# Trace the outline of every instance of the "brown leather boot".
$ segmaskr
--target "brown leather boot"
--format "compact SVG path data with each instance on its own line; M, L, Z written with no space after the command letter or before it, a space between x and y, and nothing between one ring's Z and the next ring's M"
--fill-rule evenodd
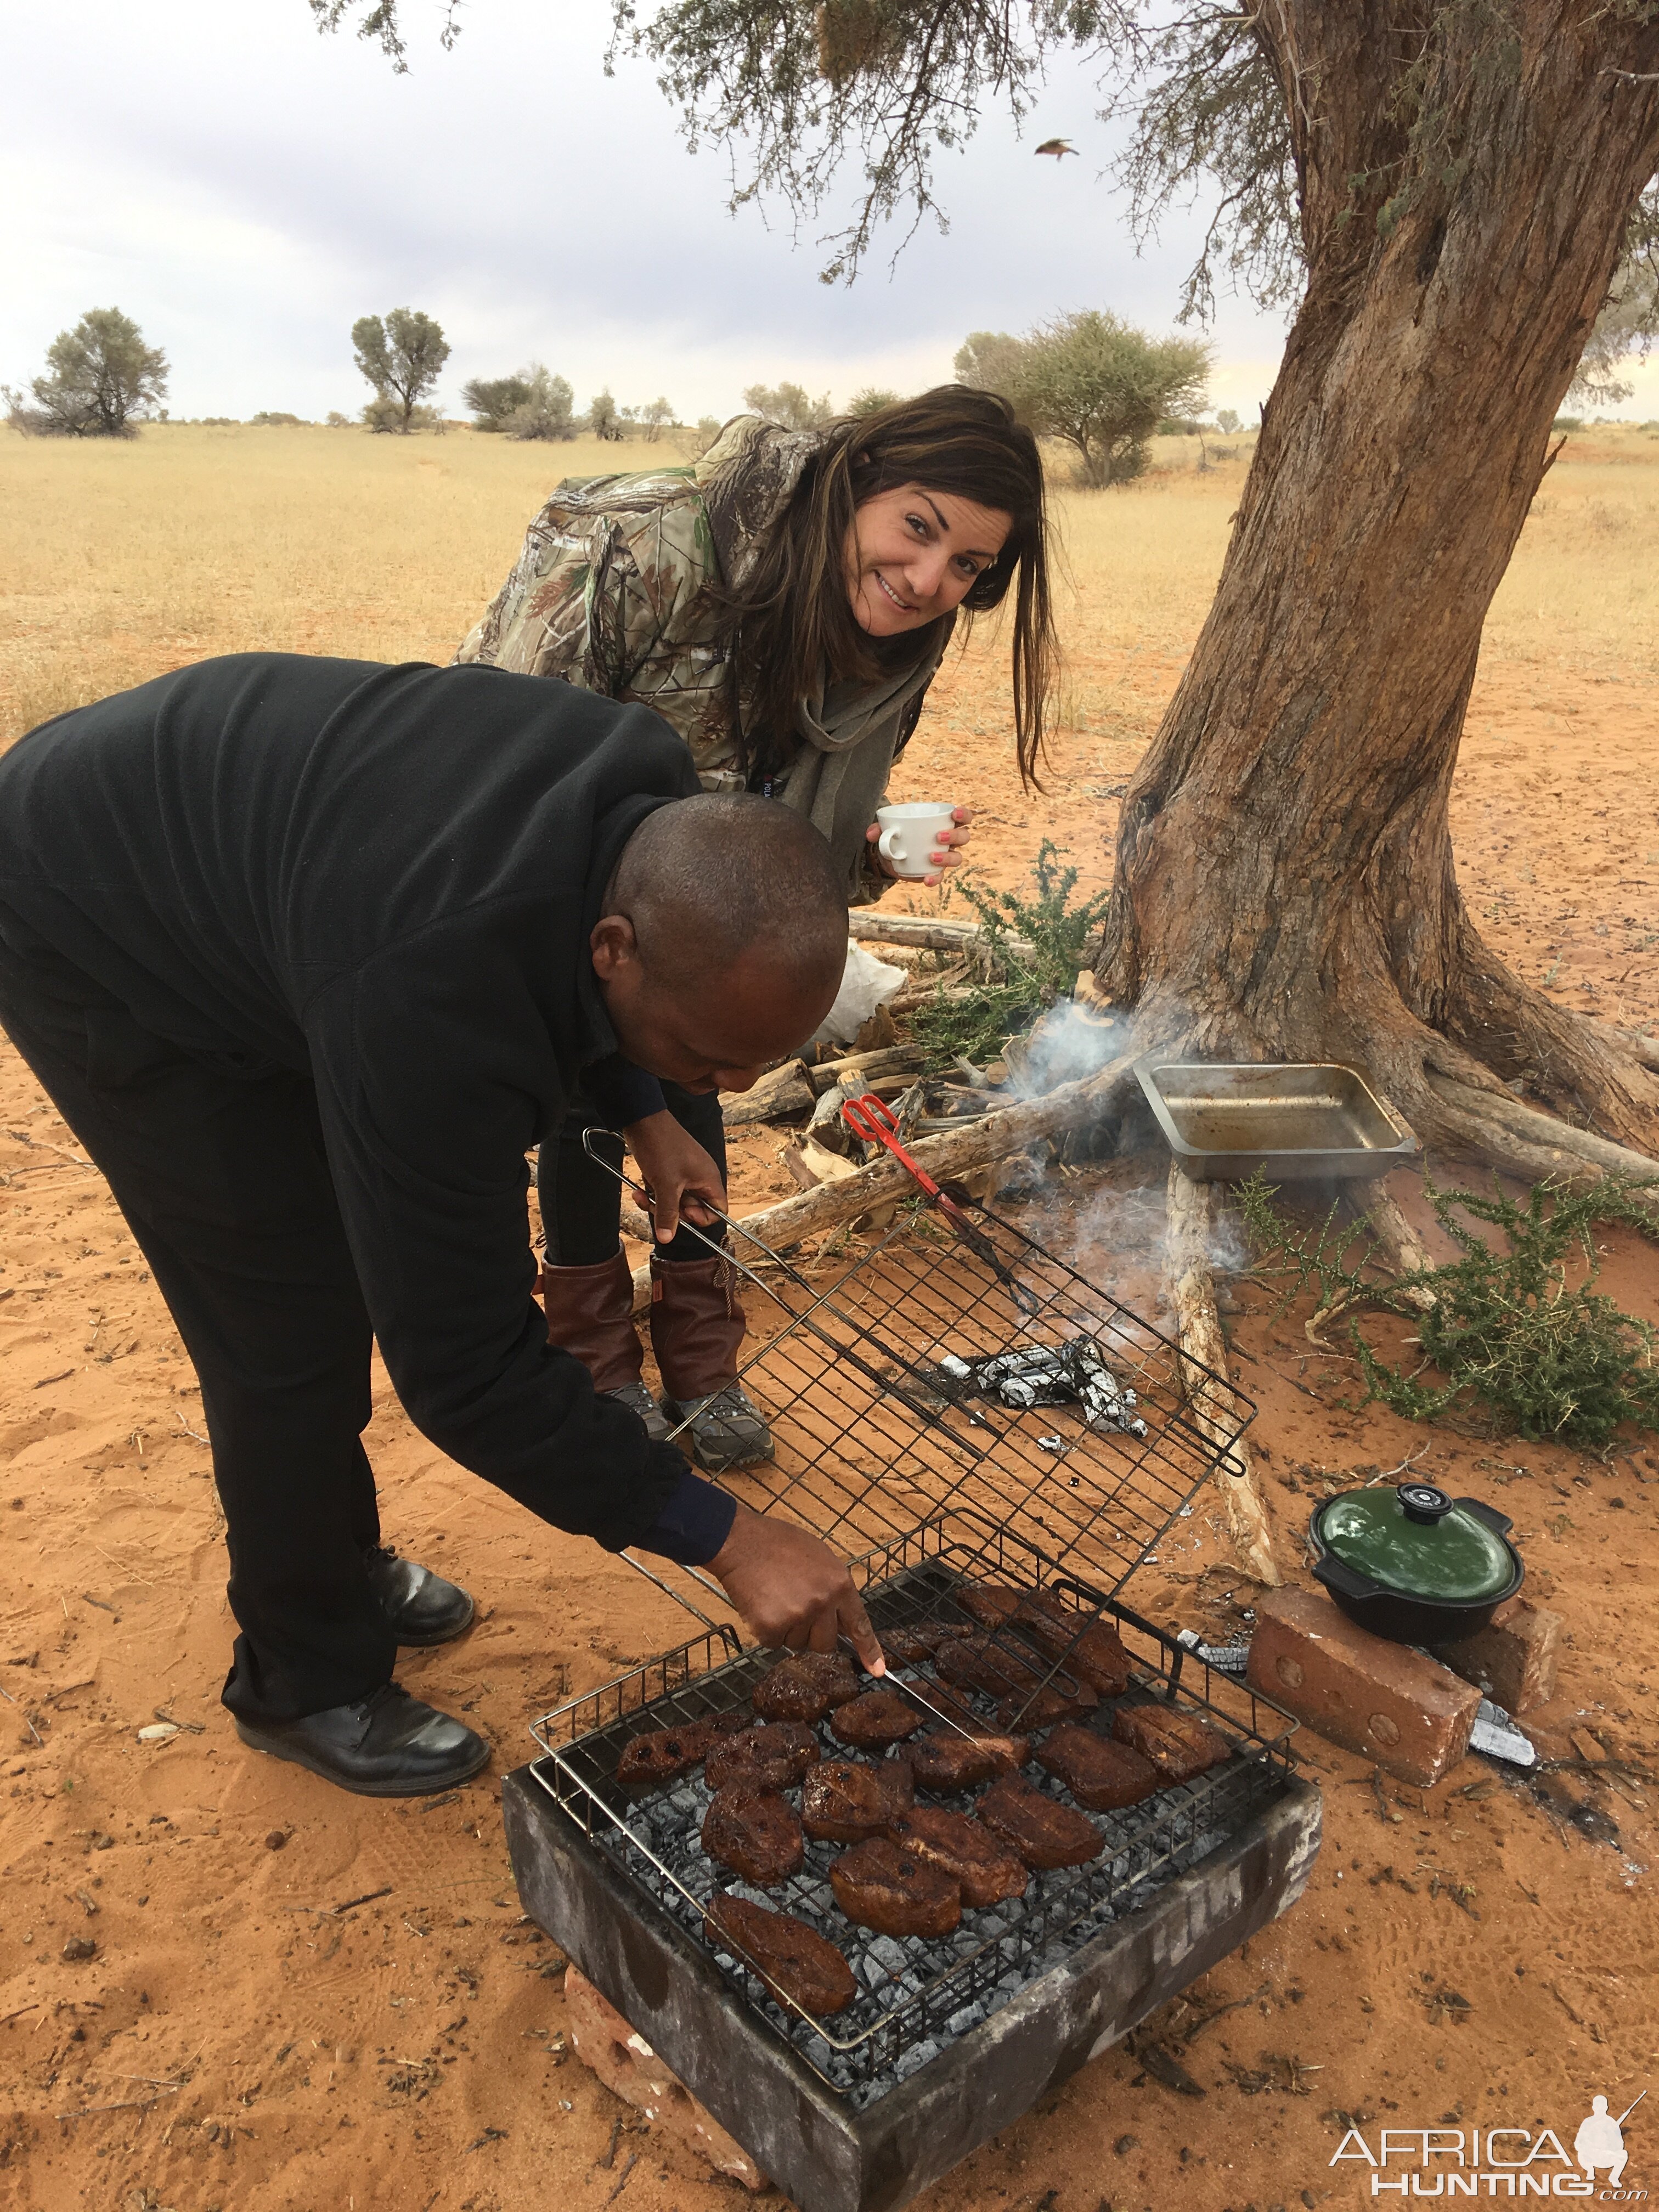
M734 1379L746 1324L737 1291L739 1273L724 1255L691 1262L665 1261L652 1255L651 1337L664 1385L663 1411L673 1424L685 1423L692 1457L702 1468L717 1474L764 1461L772 1455L772 1440L764 1418Z
M538 1286L547 1316L549 1340L573 1354L588 1368L597 1390L618 1399L641 1419L654 1439L665 1438L670 1425L641 1379L643 1349L632 1317L632 1275L625 1255L620 1249L608 1261L585 1267L542 1267Z

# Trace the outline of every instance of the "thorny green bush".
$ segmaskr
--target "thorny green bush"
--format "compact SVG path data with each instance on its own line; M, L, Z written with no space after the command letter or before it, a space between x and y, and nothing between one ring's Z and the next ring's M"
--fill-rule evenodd
M1655 1214L1641 1195L1659 1184L1612 1177L1589 1191L1571 1193L1547 1181L1522 1200L1424 1185L1437 1219L1461 1255L1443 1267L1390 1278L1376 1272L1377 1249L1364 1217L1341 1224L1335 1205L1316 1227L1302 1228L1274 1207L1275 1189L1259 1174L1240 1187L1237 1199L1261 1279L1280 1291L1279 1313L1311 1290L1322 1319L1364 1304L1411 1317L1424 1358L1409 1374L1379 1359L1351 1318L1347 1328L1371 1399L1413 1420L1433 1420L1461 1399L1471 1399L1525 1437L1601 1445L1624 1420L1659 1430L1659 1373L1653 1328L1595 1290L1600 1260L1592 1234L1596 1225L1624 1222L1654 1234ZM1587 1271L1580 1284L1568 1285L1568 1261L1576 1257ZM1432 1292L1434 1304L1420 1312L1407 1293ZM1497 1230L1502 1244L1487 1243L1474 1223ZM1445 1379L1437 1385L1419 1380L1430 1365Z
M960 1055L977 1063L994 1058L1037 1014L1072 992L1084 959L1084 945L1107 910L1110 893L1102 893L1073 907L1070 902L1080 872L1060 865L1060 849L1045 837L1032 868L1035 899L956 878L950 887L974 908L984 935L983 978L954 996L942 988L917 1010L913 1028L933 1066L949 1066ZM1009 940L1020 939L1029 949L1016 953Z

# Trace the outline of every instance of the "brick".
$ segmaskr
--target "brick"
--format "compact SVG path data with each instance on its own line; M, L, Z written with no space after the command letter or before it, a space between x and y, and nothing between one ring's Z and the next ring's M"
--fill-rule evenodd
M1563 1631L1561 1617L1517 1595L1498 1608L1487 1627L1464 1639L1434 1646L1436 1657L1465 1680L1476 1684L1510 1714L1518 1716L1549 1703L1554 1698L1558 1659Z
M1285 1707L1320 1735L1365 1757L1402 1780L1427 1787L1463 1757L1482 1694L1438 1662L1359 1628L1322 1595L1283 1588L1260 1599L1247 1673L1249 1685Z
M606 2087L642 2112L716 2171L757 2194L772 2185L751 2157L690 2094L601 1991L573 1965L564 1976L568 2030L573 2046Z

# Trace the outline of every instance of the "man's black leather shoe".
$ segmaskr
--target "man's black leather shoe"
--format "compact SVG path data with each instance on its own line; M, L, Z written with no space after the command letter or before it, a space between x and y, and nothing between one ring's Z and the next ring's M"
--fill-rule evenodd
M409 1796L436 1793L468 1779L487 1763L490 1748L484 1740L460 1722L413 1698L393 1681L361 1700L290 1721L252 1723L236 1717L237 1734L247 1745L301 1765L350 1792L375 1796Z
M416 1648L437 1645L459 1635L471 1624L475 1610L474 1600L465 1590L416 1563L401 1559L392 1548L375 1547L364 1553L365 1565L374 1595L402 1647Z

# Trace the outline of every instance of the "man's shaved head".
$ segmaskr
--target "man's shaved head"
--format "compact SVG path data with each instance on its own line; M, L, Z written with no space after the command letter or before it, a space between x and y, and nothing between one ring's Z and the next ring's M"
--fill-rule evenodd
M774 801L744 794L704 794L663 805L647 817L623 850L592 938L593 963L622 1049L639 1065L696 1089L735 1087L810 1036L830 1011L844 969L848 937L846 893L823 838L805 819Z
M623 913L633 921L641 961L652 977L684 986L730 969L751 948L763 954L768 965L791 971L803 984L839 981L847 955L847 900L825 840L808 821L775 801L745 794L703 794L660 807L647 817L624 848L605 903L605 911Z

